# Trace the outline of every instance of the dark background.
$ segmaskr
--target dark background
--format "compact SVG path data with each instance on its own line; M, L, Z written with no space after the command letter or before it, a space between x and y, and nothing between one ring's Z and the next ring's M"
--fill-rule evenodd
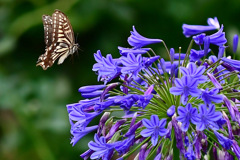
M182 33L182 23L195 24L201 24L206 25L207 18L217 16L219 21L225 26L224 30L231 46L232 39L233 35L239 33L240 25L240 0L183 0L159 1L135 0L61 0L57 1L43 0L0 0L0 159L6 160L24 160L28 159L43 160L59 160L82 159L78 156L87 149L87 143L92 139L92 135L87 136L82 139L73 148L70 144L70 127L66 108L66 104L75 103L82 99L77 89L83 85L98 84L96 75L92 71L92 67L95 62L93 55L99 48L103 55L110 53L116 58L119 57L118 46L129 47L127 40L133 24L141 35L151 38L159 38L164 40L169 48L173 47L176 49L181 45L183 53L187 49L190 39L186 39ZM71 56L61 65L55 64L44 72L41 67L35 67L39 55L43 54L45 49L43 28L41 16L45 14L51 15L55 9L59 9L65 13L69 17L79 44L81 49L78 54ZM159 54L164 57L166 53L162 44L156 44L151 46Z

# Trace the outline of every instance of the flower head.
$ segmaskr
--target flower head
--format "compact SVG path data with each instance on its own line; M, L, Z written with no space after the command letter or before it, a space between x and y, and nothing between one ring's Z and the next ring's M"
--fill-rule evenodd
M210 154L209 149L209 144L213 146L213 156L227 159L240 158L239 136L240 112L239 106L240 80L240 61L229 58L229 50L225 50L227 40L223 31L223 24L221 29L217 18L208 18L208 26L194 25L183 25L184 33L186 37L192 36L197 45L193 45L192 40L187 50L179 48L179 54L172 47L169 51L164 43L169 57L155 51L151 48L141 48L150 44L163 42L161 39L151 39L144 37L137 32L134 27L128 40L132 48L118 47L120 54L120 58L113 58L111 53L103 57L99 49L94 55L96 62L93 66L93 70L98 74L98 80L104 82L104 85L92 85L78 88L83 98L87 98L76 103L67 105L72 137L71 142L74 145L83 137L91 132L95 132L94 141L88 142L89 149L80 156L84 159L101 159L106 160L114 158L113 155L118 155L118 160L128 159L132 159L131 155L134 154L137 160L151 159L158 160L162 158L168 160L173 159L178 148L180 158L191 159L200 159ZM97 125L89 126L94 118L101 117ZM233 48L235 53L238 41L235 35ZM209 35L204 32L219 29L216 33ZM120 82L112 83L105 85L113 79ZM208 56L210 50L212 55ZM212 44L217 46L213 47Z

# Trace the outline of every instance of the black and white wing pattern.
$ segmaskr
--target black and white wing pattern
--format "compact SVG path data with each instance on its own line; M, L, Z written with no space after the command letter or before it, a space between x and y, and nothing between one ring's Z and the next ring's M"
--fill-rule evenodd
M66 15L62 12L56 9L52 16L44 15L42 16L44 28L44 33L46 46L45 53L40 56L37 62L37 66L41 66L45 71L48 67L51 67L55 61L55 60L59 58L58 63L58 64L62 64L64 61L69 55L75 53L78 48L78 44L75 44L75 42L73 30L69 20L68 19Z

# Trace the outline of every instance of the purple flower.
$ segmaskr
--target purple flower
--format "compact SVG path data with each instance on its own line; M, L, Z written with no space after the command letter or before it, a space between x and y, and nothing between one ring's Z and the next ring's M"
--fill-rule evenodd
M180 56L180 60L184 60L186 56L186 54L184 53L176 53L175 55L174 53L174 58L175 60L179 60L179 56Z
M137 159L141 160L145 160L147 158L148 154L145 152L147 152L146 148L147 150L148 143L146 143L143 145L142 146L139 152L139 158ZM151 147L150 146L150 148L151 148Z
M217 18L215 16L214 20L213 18L208 18L208 26L198 25L191 25L183 24L182 29L183 29L183 33L186 37L190 37L190 36L194 35L208 31L218 29L220 28L220 26Z
M196 122L196 117L198 113L196 108L193 108L191 104L189 103L188 103L185 108L181 106L178 107L178 114L179 116L175 119L178 121L182 123L181 128L181 130L185 132L187 131L189 127L190 121L191 119L191 122L195 124L197 121Z
M128 39L128 43L133 47L136 49L136 48L140 48L147 45L155 43L160 43L163 41L160 39L151 39L144 37L137 32L134 26L133 27L133 31L131 31L131 35Z
M145 108L149 103L150 101L153 97L153 95L151 94L154 88L154 85L152 85L145 91L144 95L132 95L132 97L137 104L138 107L142 107L144 110Z
M173 116L172 120L172 124L174 128L175 137L176 139L176 145L179 150L180 150L181 154L184 154L185 152L184 144L183 141L182 136L182 132L177 122L176 117Z
M184 106L187 102L189 94L190 95L194 97L196 97L200 95L201 91L197 88L198 84L198 80L194 78L192 78L189 76L183 76L181 79L177 78L175 80L176 87L174 87L170 88L170 93L174 95L181 95L181 101L183 105L184 103Z
M84 86L79 88L78 91L81 93L89 93L102 89L106 87L106 85L87 85L89 86Z
M127 121L124 119L120 119L122 120L118 120L111 128L106 137L108 139L110 139L115 133L119 128L119 127L125 123Z
M93 151L90 149L88 149L88 150L81 154L80 157L84 159L84 160L88 160L88 159L90 156L94 151Z
M172 63L174 60L175 51L174 48L171 48L170 51L170 59Z
M194 36L193 35L193 39L198 46L199 44L199 46L204 44L204 39L206 36L206 34L204 33L198 35Z
M172 117L174 115L175 111L175 106L173 104L167 111L167 115L170 117Z
M168 129L168 132L165 137L171 140L172 127L172 123L171 120L168 124L167 131Z
M207 72L207 74L209 78L212 82L215 87L220 90L222 89L222 87L220 83L218 81L211 73Z
M240 71L240 61L239 60L235 60L224 57L223 56L222 61L228 64L233 67L239 71Z
M213 88L210 92L208 88L205 89L207 90L202 90L202 93L200 97L198 98L201 99L202 99L206 105L212 104L211 103L212 101L216 103L221 103L223 101L223 97L222 95L218 95L219 91L219 89L215 88Z
M144 64L142 62L142 57L141 55L137 55L135 58L135 55L132 53L130 53L126 56L128 57L121 57L121 61L124 66L125 67L122 67L121 71L123 74L127 74L131 75L128 77L133 77L135 79L140 71L144 68Z
M123 65L122 69L121 67L121 72L124 74L129 74L129 77L133 77L131 78L136 79L139 72L143 69L149 66L160 57L158 56L157 56L149 58L143 58L140 54L136 56L132 53L130 53L126 56L128 57L121 57L120 59Z
M107 95L109 95L107 93L115 88L120 84L118 83L113 83L111 84L110 84L105 88L100 97L100 101L102 102L106 96Z
M165 74L167 71L166 70L165 61L162 57L160 60L160 64L161 68Z
M152 65L152 63L156 61L156 60L160 58L160 56L153 56L155 57L151 57L149 58L143 57L143 63L145 68L147 68Z
M204 39L204 56L207 56L210 45L210 37L208 36L207 35Z
M99 72L98 73L98 81L100 80L105 82L106 83L110 81L116 77L120 72L121 69L120 69L118 65L120 61L121 60L115 59L113 59L111 54L108 54L106 57L106 58L102 56L100 50L98 50L97 53L94 54L95 59L97 62L97 63L93 65L93 69L91 70Z
M238 45L238 43L239 39L237 34L235 34L233 38L233 52L236 53Z
M229 150L233 142L232 141L232 140L224 136L216 131L214 131L214 133L216 136L219 142L224 149Z
M109 107L114 104L114 101L112 100L106 100L108 101L101 102L97 102L94 106L94 110L97 112L101 112Z
M120 107L120 108L124 109L124 111L128 112L131 108L135 102L132 97L132 94L128 94L130 95L123 96L119 96L111 97L111 100L113 100L115 105L119 105Z
M196 157L194 153L192 144L191 143L188 147L187 151L184 156L186 156L184 157L188 160L195 160L196 158Z
M227 41L225 37L225 32L223 32L223 25L222 25L220 30L214 34L210 35L209 37L210 43L216 45L220 46L224 45Z
M194 62L200 60L203 56L204 58L204 50L198 50L198 51L194 49L191 49L190 52L190 56L189 57L191 62ZM207 51L209 52L212 50L210 49Z
M165 129L166 123L166 119L161 119L159 122L159 119L157 115L152 115L150 120L144 118L142 121L143 124L147 129L142 130L140 134L144 137L150 137L151 135L151 141L153 146L155 146L157 143L159 134L160 136L164 136L169 132L167 131L169 130Z
M230 116L231 116L232 121L236 121L236 119L235 112L230 100L225 96L224 96L223 100L229 111Z
M89 93L81 93L82 97L85 98L93 98L98 97L104 92L101 90L97 91L96 91ZM107 96L109 96L108 94Z
M94 151L95 151L91 156L90 158L93 159L97 159L102 158L103 160L107 160L111 159L111 158L113 154L115 145L119 142L112 143L108 143L106 142L106 138L104 137L100 137L100 139L96 133L94 137L95 142L91 141L88 144L89 148Z
M219 46L218 59L222 58L225 51L226 46Z
M223 115L223 117L225 120L227 124L228 131L229 137L230 139L234 139L233 133L230 121L228 117L224 111L222 111Z
M219 46L223 46L227 41L225 37L225 32L223 32L223 25L220 30L217 32L211 35L207 36L205 34L201 34L193 37L194 40L196 44L201 45L205 43L206 43L207 46L209 46L209 44L213 44Z
M135 131L142 125L142 121L140 121L138 122L131 127L130 127L128 131L125 135L125 137L128 137L135 134Z
M162 154L160 153L158 153L154 159L155 160L161 160L161 158Z
M100 137L101 133L103 136L106 136L106 128L105 124L108 119L109 119L110 113L111 112L105 112L102 116L100 120L99 119L99 123L98 127L99 125L97 132L97 133Z
M138 49L130 48L119 47L121 46L118 47L120 53L122 56L126 56L130 53L131 53L135 54L133 55L144 54L150 50L150 48L136 48Z
M183 67L180 67L180 69L181 73L185 76L189 76L194 79L196 79L198 83L203 83L207 81L207 76L203 75L204 71L205 71L205 67L203 66L201 66L197 68L196 64L192 62L190 62L187 67L188 68Z
M240 157L240 148L238 144L235 140L234 141L233 139L232 150L239 159Z
M71 129L71 133L73 136L70 143L74 146L81 138L93 131L98 129L98 126L97 125L89 127L85 127L74 125L72 125Z
M133 135L128 138L119 143L117 143L119 144L115 146L115 148L120 155L122 155L129 151L130 147L134 145L135 136Z
M75 106L71 109L73 110L69 113L69 119L72 121L76 121L75 125L82 126L80 127L85 127L90 123L92 119L99 115L101 113L91 112L93 113L88 113L84 111L83 112L83 108L79 106Z
M199 112L200 112L197 116L197 123L195 123L197 126L197 130L202 131L207 128L209 127L214 130L219 129L219 127L216 122L217 121L222 118L222 115L220 111L215 112L215 105L211 104L210 106L209 104L209 109L207 109L207 106L203 104L202 103L199 107Z

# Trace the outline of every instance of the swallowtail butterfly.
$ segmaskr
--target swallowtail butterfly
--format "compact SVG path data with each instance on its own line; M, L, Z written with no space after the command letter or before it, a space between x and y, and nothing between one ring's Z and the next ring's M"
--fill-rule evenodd
M45 42L46 46L45 53L41 55L38 59L37 64L36 66L40 66L45 70L49 67L51 67L55 61L55 60L59 58L58 63L58 64L62 64L67 57L77 51L78 47L78 44L76 43L75 42L73 30L69 20L65 14L59 10L55 10L55 11L52 15L52 17L48 15L43 15L42 17L44 28L44 32Z

